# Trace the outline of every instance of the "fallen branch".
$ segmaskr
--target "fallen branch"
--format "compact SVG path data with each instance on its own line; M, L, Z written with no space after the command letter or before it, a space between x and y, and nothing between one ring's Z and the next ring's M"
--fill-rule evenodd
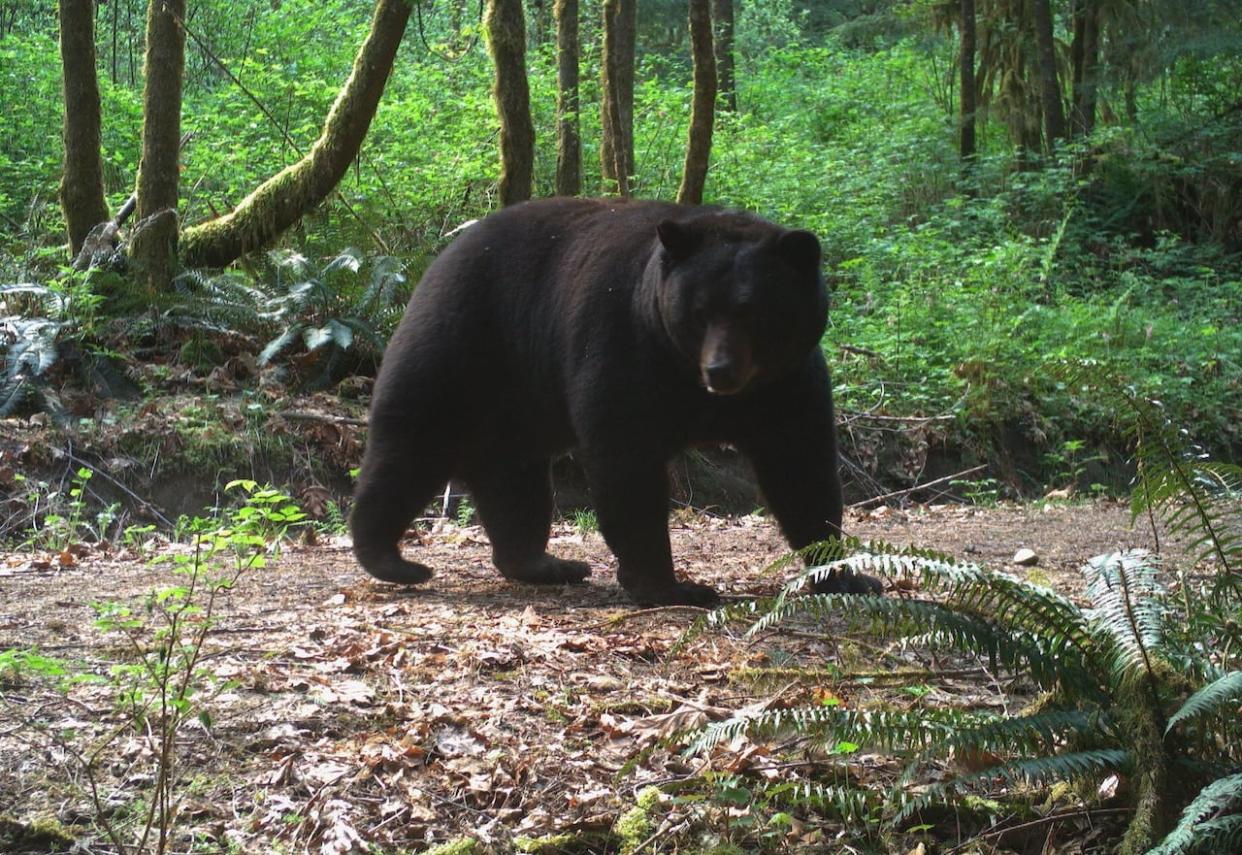
M901 490L891 492L877 496L849 505L853 509L860 509L892 499L904 496L933 486L976 473L987 468L987 464L982 464L966 470L939 478Z
M366 419L360 419L306 411L288 410L279 412L276 414L288 420L307 421L315 421L325 423L341 425L366 427L368 423Z
M91 463L75 455L70 444L66 449L65 453L70 462L87 468L93 473L98 475L131 498L137 503L139 508L147 511L156 517L162 524L170 529L174 527L174 523L160 511L156 505L138 495L125 485L102 469Z

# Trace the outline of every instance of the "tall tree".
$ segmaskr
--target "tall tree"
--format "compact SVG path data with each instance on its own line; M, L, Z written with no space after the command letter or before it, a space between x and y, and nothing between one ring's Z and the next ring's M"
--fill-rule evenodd
M960 30L959 57L960 84L959 137L959 154L963 162L968 162L974 157L976 150L976 128L977 96L975 66L977 20L974 0L959 0L959 26Z
M734 55L734 34L735 20L733 0L713 0L711 14L715 28L714 39L714 51L719 93L722 97L722 106L729 111L736 112L737 106Z
M130 256L135 262L139 275L153 292L166 289L171 279L178 240L178 203L182 89L185 53L185 0L153 0L149 5L146 26L146 53L144 67L142 148L137 177L137 218L130 248Z
M104 194L100 151L101 137L101 105L97 79L93 0L60 0L58 5L60 50L62 62L64 111L63 134L63 167L59 193L72 255L76 256L91 229L110 218Z
M581 193L582 186L579 106L579 0L556 0L554 11L557 34L557 147L556 194L564 196L575 196Z
M1057 74L1050 0L1032 0L1032 14L1036 40L1039 71L1041 104L1043 113L1046 144L1050 151L1057 141L1066 137L1066 124L1061 91Z
M606 191L614 191L623 198L630 195L630 177L634 171L633 128L633 97L636 42L636 14L637 0L603 0L603 46L601 58L601 169Z
M682 204L701 204L709 164L717 87L717 68L714 54L711 12L711 0L689 0L689 26L693 64L693 99L683 175L677 198Z
M495 69L493 94L500 123L499 141L501 157L501 171L499 190L502 206L531 199L533 185L534 132L530 109L529 91L525 62L525 22L521 0L488 0L484 23L489 47Z
M349 77L328 114L319 137L308 154L261 185L226 216L185 230L181 237L181 257L188 266L224 267L245 253L266 246L326 198L333 191L357 155L374 116L387 81L411 11L408 0L377 0L368 36L359 50Z
M1089 135L1094 127L1098 78L1101 15L1098 0L1074 0L1071 12L1073 34L1070 48L1071 68L1071 109L1070 122L1071 132L1076 136Z

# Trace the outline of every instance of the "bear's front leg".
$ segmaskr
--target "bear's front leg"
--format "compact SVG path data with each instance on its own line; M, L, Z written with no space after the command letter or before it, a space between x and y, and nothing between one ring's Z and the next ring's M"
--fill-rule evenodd
M628 595L640 606L667 605L713 606L719 602L719 596L711 587L677 580L674 572L668 530L668 489L665 462L657 452L647 455L595 448L582 451L579 457L585 469L601 532L607 544L618 560L618 580Z
M826 404L803 411L797 417L769 421L760 429L736 444L751 461L768 510L777 521L788 543L795 551L815 543L842 539L843 499L837 460L837 447L830 398ZM870 594L881 593L883 586L879 579L866 574L838 571L814 584L815 593L843 593Z

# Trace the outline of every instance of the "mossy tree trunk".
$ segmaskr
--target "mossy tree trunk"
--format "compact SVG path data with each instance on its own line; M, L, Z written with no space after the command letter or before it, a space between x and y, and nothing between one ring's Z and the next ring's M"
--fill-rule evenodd
M959 141L959 154L963 163L968 163L974 158L976 151L976 125L977 97L975 72L977 21L976 17L975 0L960 0L959 9L960 42L959 59L960 82Z
M1071 13L1073 28L1073 35L1070 48L1071 70L1071 112L1070 121L1071 133L1076 136L1086 136L1093 130L1095 120L1099 49L1100 11L1096 0L1074 0Z
M556 194L564 196L580 195L582 187L579 106L579 0L556 0L555 15L557 34L557 147Z
M71 256L76 256L91 229L110 218L103 187L101 153L101 105L97 79L93 0L60 0L58 6L60 51L62 60L64 117L63 128L63 166L59 195L70 244Z
M1061 91L1057 75L1052 15L1049 0L1033 0L1032 13L1037 49L1041 106L1043 114L1046 146L1050 152L1058 141L1066 137L1066 124Z
M185 33L181 23L185 18L186 0L151 0L146 21L146 51L144 67L142 146L136 186L137 216L130 248L137 275L152 292L169 288L175 261L178 236L177 206L178 202L182 85L185 55Z
M495 70L493 93L500 125L499 137L501 161L499 192L502 205L506 206L532 198L533 183L534 134L525 64L525 22L521 0L488 0L484 23L489 47Z
M714 54L710 0L689 0L689 27L693 65L693 100L683 175L677 198L678 202L685 204L701 204L709 165L717 88L717 72Z
M190 267L223 267L248 252L265 247L324 200L333 191L357 155L377 109L412 9L407 0L377 0L368 35L360 49L349 77L328 114L321 134L307 155L262 184L226 216L185 230L181 237L181 259Z
M614 192L623 197L631 195L630 179L634 171L633 126L633 98L636 43L636 0L603 0L603 46L601 58L601 170L606 192Z
M736 113L737 105L734 54L734 40L735 18L733 0L713 0L711 13L714 25L714 41L713 45L718 86L723 109Z

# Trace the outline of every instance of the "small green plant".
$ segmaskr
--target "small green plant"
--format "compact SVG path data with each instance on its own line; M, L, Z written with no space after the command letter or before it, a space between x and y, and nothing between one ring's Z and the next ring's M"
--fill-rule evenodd
M1065 440L1058 448L1044 454L1044 463L1053 471L1051 487L1067 487L1072 490L1076 489L1090 463L1106 460L1105 456L1099 453L1091 454L1083 453L1087 446L1086 441L1078 439ZM1102 485L1092 485L1093 490Z
M89 504L87 499L88 485L93 475L92 469L80 467L73 474L67 490L52 490L46 481L33 482L21 474L15 475L15 481L28 486L24 501L31 509L30 527L23 544L27 548L39 548L60 551L89 539L97 543L104 543L116 518L120 506L117 502L105 505L92 516L88 516Z
M467 496L462 496L459 501L456 508L455 517L456 524L461 527L466 527L472 525L477 512Z
M950 485L961 490L963 495L971 504L982 507L992 507L997 504L1000 494L1000 486L998 480L994 478L989 477L978 479L957 479L950 481Z
M185 524L192 550L157 556L155 562L171 564L178 583L151 592L140 610L121 603L96 604L99 629L120 636L130 657L109 669L119 708L127 717L129 729L150 741L154 765L149 788L137 805L142 809L128 814L106 811L95 781L108 741L94 746L79 757L100 821L113 845L121 852L167 852L171 844L181 771L177 745L178 735L191 720L210 730L212 721L207 702L213 687L211 675L201 666L204 644L215 624L214 613L219 598L234 587L244 573L263 567L291 528L305 523L305 515L283 492L245 480L231 482L225 489L241 491L246 498L242 506L228 514L224 524L198 517Z
M598 519L595 511L588 509L579 509L574 511L573 518L573 524L575 529L579 534L584 536L599 531L599 526Z

